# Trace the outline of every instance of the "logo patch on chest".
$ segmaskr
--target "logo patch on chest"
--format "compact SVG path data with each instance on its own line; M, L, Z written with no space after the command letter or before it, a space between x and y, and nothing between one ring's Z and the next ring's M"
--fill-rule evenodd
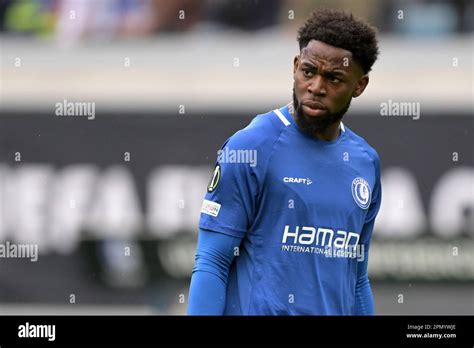
M288 183L299 184L310 185L314 182L309 178L304 178L288 177L284 177L283 180L283 182Z
M364 178L358 177L353 180L352 185L352 194L355 201L358 206L363 209L367 209L371 202L371 191L370 186Z

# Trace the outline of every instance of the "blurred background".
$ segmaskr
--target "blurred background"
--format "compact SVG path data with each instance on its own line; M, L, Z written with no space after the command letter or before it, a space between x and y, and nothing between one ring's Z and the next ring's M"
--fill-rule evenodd
M372 71L370 83L364 95L353 102L343 121L376 148L382 160L383 201L372 241L369 270L378 314L474 314L474 242L473 51L474 1L335 0L331 1L284 0L1 0L0 15L0 314L185 314L187 303L188 287L193 264L201 202L220 146L230 135L247 124L255 116L291 102L293 57L298 53L296 31L311 11L320 7L345 9L378 27L381 54ZM396 103L415 103L420 106L420 116L383 116L382 106ZM37 247L38 256L13 254L21 245Z

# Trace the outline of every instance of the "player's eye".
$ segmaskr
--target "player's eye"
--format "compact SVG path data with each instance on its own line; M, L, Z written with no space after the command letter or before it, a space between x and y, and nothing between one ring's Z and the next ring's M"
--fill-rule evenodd
M340 79L335 76L330 76L329 78L331 82L338 83L342 82Z
M303 69L303 73L305 77L312 77L313 75L313 74L310 70L306 69Z

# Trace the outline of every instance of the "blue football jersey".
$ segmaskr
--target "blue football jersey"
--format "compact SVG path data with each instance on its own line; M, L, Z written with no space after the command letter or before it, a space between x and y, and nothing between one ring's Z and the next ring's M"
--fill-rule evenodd
M227 286L225 315L354 315L357 268L369 247L374 223L381 201L380 168L378 154L366 141L341 123L341 132L335 141L322 141L304 133L298 128L287 106L256 116L249 125L229 138L218 152L218 160L203 203L199 228L244 238L231 266Z

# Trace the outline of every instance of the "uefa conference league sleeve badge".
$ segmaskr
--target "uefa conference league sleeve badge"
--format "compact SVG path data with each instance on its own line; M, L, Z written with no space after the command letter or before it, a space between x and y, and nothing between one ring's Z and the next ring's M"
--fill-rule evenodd
M216 164L212 177L208 185L207 190L210 193L214 191L218 185L220 181L221 175L221 167L219 163Z

